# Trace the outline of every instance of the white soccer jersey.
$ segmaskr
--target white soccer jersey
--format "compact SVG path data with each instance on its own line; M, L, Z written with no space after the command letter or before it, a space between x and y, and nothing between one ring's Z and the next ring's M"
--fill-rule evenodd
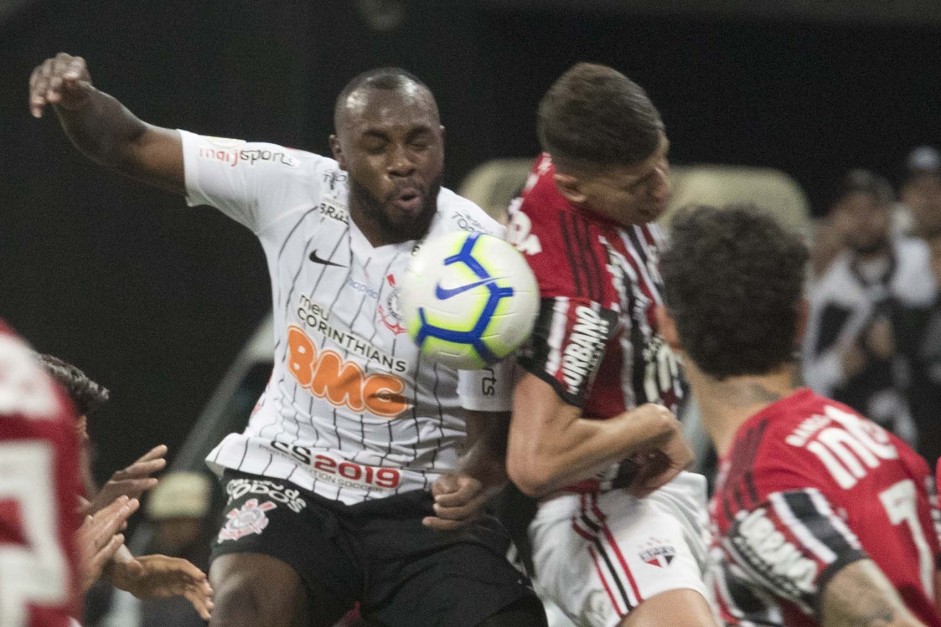
M398 281L419 241L373 247L349 218L347 176L332 159L275 145L199 136L182 131L188 204L214 206L252 230L260 240L267 258L273 293L275 348L273 374L243 434L230 434L208 455L207 462L217 473L222 467L289 481L327 498L354 503L407 490L428 488L438 474L455 469L466 433L456 371L423 359L402 325L398 310ZM428 236L462 229L502 235L502 226L471 202L443 188ZM462 381L462 392L485 395L490 385ZM465 406L485 408L486 398L465 400ZM488 376L485 372L461 374L462 379Z

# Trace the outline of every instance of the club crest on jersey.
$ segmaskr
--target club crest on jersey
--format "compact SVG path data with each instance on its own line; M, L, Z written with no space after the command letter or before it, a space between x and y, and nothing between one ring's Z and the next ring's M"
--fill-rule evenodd
M269 501L259 504L258 499L253 498L246 501L242 507L230 510L226 515L228 520L218 536L218 541L236 540L251 534L261 534L269 522L266 512L277 507L274 502Z
M639 552L639 556L643 562L649 565L660 568L665 568L671 564L676 555L676 550L672 545L666 544L656 539L652 539L648 542L648 546Z
M385 277L388 285L392 288L385 300L385 307L381 303L377 309L380 320L392 333L396 335L406 332L405 328L401 323L402 318L400 313L399 300L400 289L396 284L394 274L390 274Z

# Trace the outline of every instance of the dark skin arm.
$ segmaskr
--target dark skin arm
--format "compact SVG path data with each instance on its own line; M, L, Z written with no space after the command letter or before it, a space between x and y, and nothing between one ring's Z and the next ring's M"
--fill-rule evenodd
M504 485L507 479L505 462L507 433L510 416L508 412L485 412L467 411L468 445L457 471L443 475L432 484L432 494L435 499L435 516L426 517L422 524L440 531L446 531L460 528L472 522L480 515L487 503Z
M147 124L136 117L115 99L94 87L84 59L59 52L57 56L46 60L34 69L29 81L29 108L34 117L41 118L46 107L51 106L55 111L66 134L81 152L94 161L117 170L130 177L181 194L185 194L185 185L181 137L177 131Z

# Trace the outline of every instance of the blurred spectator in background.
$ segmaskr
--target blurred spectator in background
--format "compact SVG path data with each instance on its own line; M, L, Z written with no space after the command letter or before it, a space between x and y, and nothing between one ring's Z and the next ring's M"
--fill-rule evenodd
M918 430L917 451L934 465L941 456L941 303L937 294L932 302L925 306L908 305L898 302L894 309L893 323L895 327L898 351L906 366L906 391L912 417ZM931 270L936 282L941 285L941 223L934 230L922 232L930 252Z
M911 151L907 161L907 176L901 185L900 196L901 205L911 214L911 234L921 237L941 231L941 155L934 147L922 146Z
M827 217L814 219L811 226L810 251L811 281L816 281L824 275L844 247L843 241L838 231Z
M935 284L930 272L928 248L922 241L891 236L890 224L893 194L889 183L881 177L865 170L852 170L841 181L828 217L841 239L845 248L809 290L810 314L803 348L805 381L817 392L846 403L912 443L917 438L900 382L892 321L894 307L925 307L934 300Z

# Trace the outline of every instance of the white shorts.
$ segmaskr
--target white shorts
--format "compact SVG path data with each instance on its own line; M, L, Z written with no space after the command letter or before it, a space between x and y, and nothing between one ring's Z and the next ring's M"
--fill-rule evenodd
M677 589L694 589L708 599L703 579L707 561L708 534L705 477L686 471L650 496L638 500L623 490L584 494L565 493L542 502L529 528L535 572L533 579L538 595L551 600L576 624L597 627L617 626L633 607L659 593Z

